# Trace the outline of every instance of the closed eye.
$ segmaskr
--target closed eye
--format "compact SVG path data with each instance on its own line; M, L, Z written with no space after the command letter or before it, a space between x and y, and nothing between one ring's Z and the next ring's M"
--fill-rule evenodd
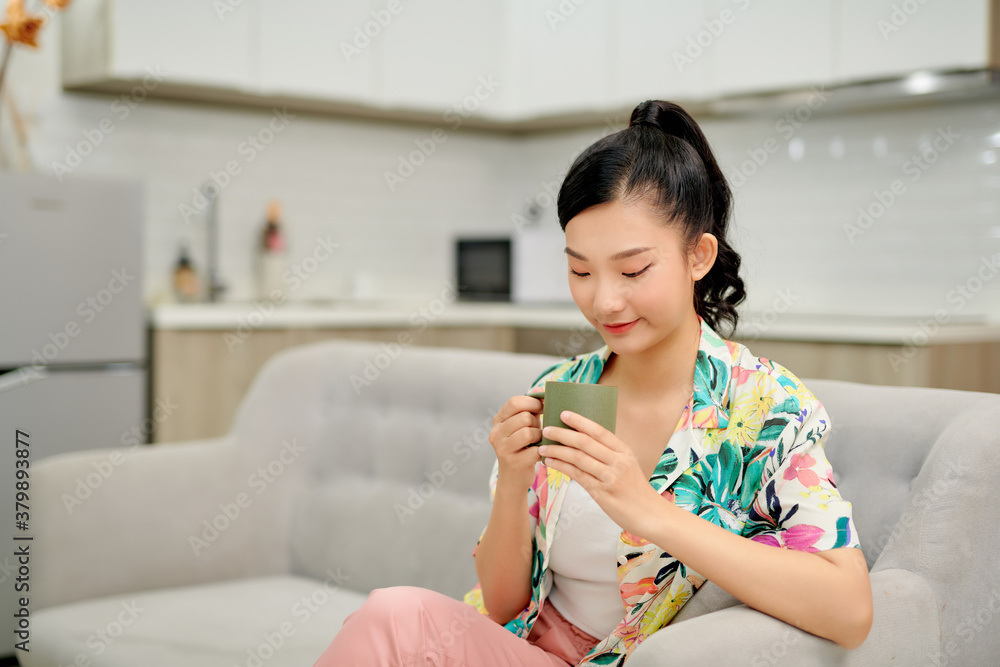
M652 264L645 267L639 271L634 273L623 273L622 275L630 278L634 278L638 276L643 273L650 268Z
M572 269L570 269L570 273L576 276L580 276L581 277L589 275L589 273L579 273L575 271Z

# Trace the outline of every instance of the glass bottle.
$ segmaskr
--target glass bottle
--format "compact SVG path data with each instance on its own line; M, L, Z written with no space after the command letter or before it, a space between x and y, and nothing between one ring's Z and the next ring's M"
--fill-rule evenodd
M199 282L198 276L190 259L187 241L181 241L179 256L173 272L173 280L174 294L177 301L183 303L190 303L198 300Z
M285 271L286 259L286 244L284 230L281 223L281 208L279 200L272 200L268 203L266 222L262 231L257 256L257 299L279 302L287 300L288 296L285 292L285 287L282 278Z

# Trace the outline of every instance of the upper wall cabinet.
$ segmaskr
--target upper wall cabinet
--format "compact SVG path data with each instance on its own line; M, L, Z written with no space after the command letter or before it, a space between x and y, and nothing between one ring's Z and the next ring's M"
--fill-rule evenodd
M255 13L257 0L222 0L213 3L202 0L171 0L167 2L149 2L145 0L93 0L73 3L67 8L63 30L63 83L70 85L102 84L110 80L141 81L152 72L158 73L157 84L164 82L174 85L191 85L251 92L256 92L256 54L252 38L256 25Z
M613 67L609 53L610 46L608 17L610 0L506 0L510 13L506 40L511 74L514 80L513 113L520 118L603 110L607 108Z
M835 29L833 0L768 0L761 2L746 0L716 0L705 5L714 5L714 10L699 38L714 55L715 73L713 92L717 95L747 94L762 91L773 91L829 83L834 76L834 45Z
M703 100L713 95L715 52L712 46L714 29L711 3L691 2L687 0L618 0L612 3L608 24L608 61L610 65L610 106L630 108L647 99L690 100Z
M505 69L506 2L470 2L466 0L431 0L386 2L382 0L375 3L381 11L387 6L398 5L400 10L391 20L380 39L380 72L376 102L382 107L412 109L446 115L450 124L470 114L497 118L505 115L513 85Z
M951 0L944 2L885 0L840 0L838 22L841 27L836 41L838 54L837 78L843 82L894 77L922 70L978 69L986 67L1000 68L1000 0Z
M372 15L374 2L316 2L312 0L256 0L260 6L257 57L260 92L265 95L293 96L358 103L370 103L376 92L378 56L378 41L384 39L385 25L391 25L394 15L386 11L384 16Z
M74 0L65 13L63 25L63 84L70 89L125 91L153 73L158 78L147 94L294 107L450 123L453 128L466 120L484 127L551 127L604 117L609 125L623 125L628 119L611 116L650 98L707 103L718 98L901 76L915 71L1000 68L1000 0L955 0L934 3L921 0L585 0L361 0L357 2L314 2L310 0Z

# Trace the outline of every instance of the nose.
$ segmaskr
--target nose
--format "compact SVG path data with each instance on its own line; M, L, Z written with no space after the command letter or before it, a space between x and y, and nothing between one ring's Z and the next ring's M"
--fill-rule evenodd
M625 309L627 298L627 286L616 280L604 280L599 283L595 292L593 306L596 317L604 322L615 322L617 314L621 313Z

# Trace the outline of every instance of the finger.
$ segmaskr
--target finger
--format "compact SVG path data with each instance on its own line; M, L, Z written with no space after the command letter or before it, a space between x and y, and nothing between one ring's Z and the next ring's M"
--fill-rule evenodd
M520 411L537 412L542 409L543 403L541 398L526 395L513 397L513 401L516 402L517 409Z
M537 449L536 445L541 441L542 437L540 428L535 427L524 427L515 432L510 438L511 442L515 443L518 450L529 447Z
M594 421L578 413L567 410L564 410L560 416L565 424L575 430L588 435L595 440L603 444L614 451L619 452L624 451L618 440L611 431Z
M589 493L598 484L598 480L588 473L573 464L560 459L545 457L543 461L547 467L562 472L581 485Z
M525 412L521 411L513 414L502 422L495 424L491 430L491 434L503 438L507 438L511 436L521 428L530 427L538 427L540 424L537 416L529 412Z
M574 429L552 426L548 426L542 429L543 436L560 443L577 449L587 454L593 458L605 464L610 464L616 452L586 433L581 432Z
M605 464L577 448L563 445L545 445L543 450L539 452L544 459L558 461L569 464L596 479L603 480L609 478L608 469Z
M527 395L513 396L501 409L500 417L500 421L504 421L521 412L536 413L540 413L543 408L542 400Z

